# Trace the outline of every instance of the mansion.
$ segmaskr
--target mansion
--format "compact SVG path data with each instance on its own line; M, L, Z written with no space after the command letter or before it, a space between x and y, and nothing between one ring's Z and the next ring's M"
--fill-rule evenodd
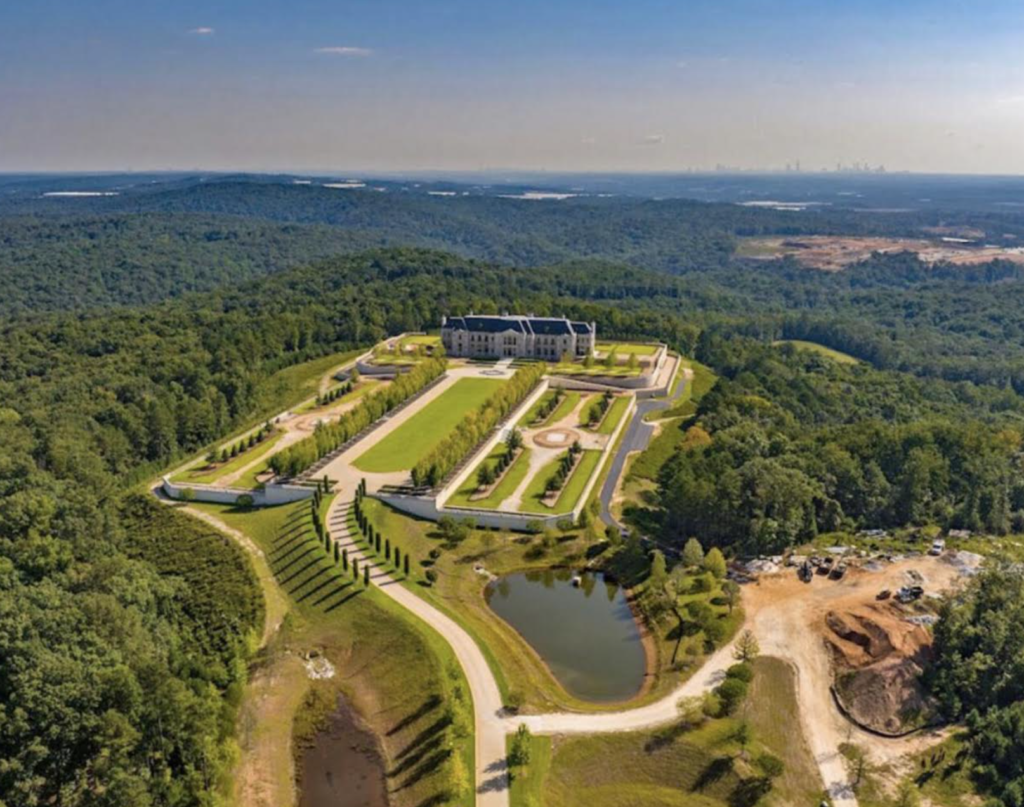
M575 360L593 354L596 346L596 323L575 322L562 318L509 315L471 315L442 318L441 340L447 354L454 357L511 358L524 358L557 361L566 353Z

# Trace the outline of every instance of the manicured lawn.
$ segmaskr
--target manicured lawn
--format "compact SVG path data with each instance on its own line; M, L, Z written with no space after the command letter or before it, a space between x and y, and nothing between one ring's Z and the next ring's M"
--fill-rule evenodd
M593 472L602 453L598 450L585 450L579 463L566 485L562 490L554 506L549 508L541 501L548 480L556 473L561 457L557 457L539 470L527 487L520 509L523 512L543 514L559 514L571 512L582 493L587 481Z
M548 424L553 424L568 416L579 403L581 396L580 392L567 392L546 422Z
M620 396L613 399L611 403L608 411L595 432L604 435L612 434L624 415L630 403L630 398L627 396Z
M555 397L557 391L549 389L545 391L523 416L517 424L520 428L530 427L542 407Z
M598 376L627 377L639 375L642 369L639 365L635 368L630 368L624 364L619 364L611 368L606 367L601 360L597 360L593 366L588 368L581 363L559 363L550 365L549 369L552 374L571 376Z
M376 387L381 384L381 380L364 378L356 386L350 393L342 396L329 404L325 404L320 407L317 406L315 398L309 400L294 409L294 414L304 414L322 408L325 412L347 403L359 400ZM335 385L331 390L338 388Z
M440 335L423 334L425 335L417 335L407 336L402 339L400 343L400 347L415 346L436 346L441 344L441 340Z
M439 444L453 428L459 425L465 415L485 402L505 381L496 379L465 378L458 381L441 395L362 455L354 463L355 467L366 472L381 473L409 470Z
M376 586L363 587L337 566L312 533L308 501L291 505L247 511L224 505L196 504L196 508L214 515L250 537L269 562L269 577L260 575L267 595L282 598L288 613L275 639L264 653L244 697L241 748L254 748L257 775L277 784L275 790L292 798L294 783L290 737L293 725L307 725L314 716L306 714L308 693L317 693L319 703L331 703L342 693L379 737L389 761L417 753L435 733L429 730L461 696L462 724L469 734L454 740L454 750L472 782L474 751L472 708L468 685L448 644L435 632L384 595ZM394 807L413 807L428 802L453 784L452 762L443 760L437 769L417 778L416 765L393 765L388 785ZM335 678L311 682L298 658L309 650L317 650L337 667ZM467 807L474 802L470 787L449 804ZM248 752L242 751L243 767Z
M497 485L487 497L477 500L470 500L470 496L477 490L476 476L478 468L485 462L495 466L498 458L506 451L504 443L500 443L474 470L456 493L449 498L445 505L495 509L514 491L529 470L529 448L523 449Z
M267 438L263 442L244 452L220 466L208 471L203 471L207 465L206 459L200 460L189 468L175 475L171 480L180 483L212 484L223 477L236 471L268 454L279 440L283 437L284 432L279 432Z
M814 352L834 360L839 363L846 364L855 364L859 363L856 358L847 354L827 347L814 342L799 340L778 340L773 343L775 345L791 345L799 349Z
M628 343L617 343L599 342L596 346L597 352L602 355L607 354L610 350L614 349L617 355L624 356L632 355L643 356L653 356L657 350L657 346L644 344Z

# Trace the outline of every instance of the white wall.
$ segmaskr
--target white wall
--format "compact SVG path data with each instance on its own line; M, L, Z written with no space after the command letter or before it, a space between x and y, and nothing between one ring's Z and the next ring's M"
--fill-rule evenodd
M255 506L273 506L311 498L314 494L314 488L296 485L282 485L270 484L261 490L252 490L236 488L220 488L208 485L175 483L165 476L162 481L162 488L165 494L172 499L181 500L183 490L192 490L191 499L195 501L225 504L235 504L240 496L247 495L252 496Z

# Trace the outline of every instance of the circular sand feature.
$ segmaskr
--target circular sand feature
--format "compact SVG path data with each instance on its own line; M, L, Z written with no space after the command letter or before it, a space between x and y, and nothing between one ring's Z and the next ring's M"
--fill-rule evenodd
M550 448L567 448L579 438L579 434L571 429L559 428L544 431L534 435L532 439L535 444L541 447Z

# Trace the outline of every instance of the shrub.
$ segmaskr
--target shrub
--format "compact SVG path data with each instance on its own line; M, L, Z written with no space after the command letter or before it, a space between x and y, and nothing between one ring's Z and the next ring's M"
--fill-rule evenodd
M249 494L243 494L238 496L235 502L236 506L243 509L248 509L254 507L254 497Z
M726 715L732 714L739 705L745 698L747 694L747 684L741 680L734 678L727 678L715 690L721 702L722 708L722 713Z
M428 569L425 573L425 578L428 584L432 585L437 582L438 577L437 572L433 569Z
M748 683L753 679L753 669L750 664L744 662L740 662L729 667L726 672L727 678L733 678Z

